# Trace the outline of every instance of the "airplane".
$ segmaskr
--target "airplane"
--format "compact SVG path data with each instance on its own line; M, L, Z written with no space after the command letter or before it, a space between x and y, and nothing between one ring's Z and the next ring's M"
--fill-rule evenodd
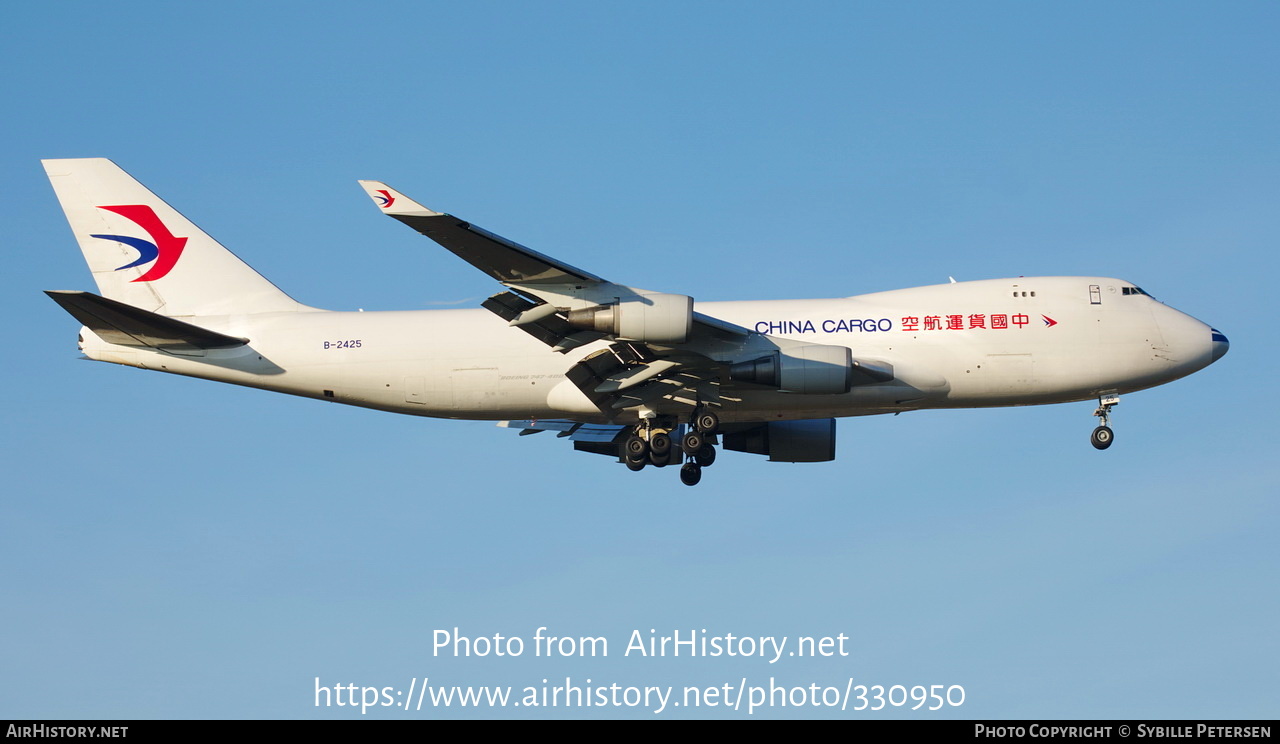
M634 471L678 464L681 482L692 487L715 461L718 449L763 455L776 462L823 462L836 458L836 418L922 410L1033 405L1097 400L1091 444L1101 451L1113 443L1110 415L1122 395L1160 385L1198 371L1224 356L1230 344L1222 332L1160 302L1129 280L1101 277L1049 276L955 282L832 299L711 302L619 284L424 206L379 181L359 181L378 210L430 238L505 287L475 308L376 312L327 311L304 305L288 296L108 159L44 159L44 166L100 292L50 291L46 294L82 324L78 345L86 358L403 414L450 419L493 420L524 435L554 431L580 451L610 456Z

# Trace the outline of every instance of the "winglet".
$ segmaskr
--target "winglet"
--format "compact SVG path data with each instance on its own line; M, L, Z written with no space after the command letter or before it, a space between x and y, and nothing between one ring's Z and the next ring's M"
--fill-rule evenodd
M428 209L379 181L365 180L359 180L360 185L383 213L393 215L438 216L442 214Z

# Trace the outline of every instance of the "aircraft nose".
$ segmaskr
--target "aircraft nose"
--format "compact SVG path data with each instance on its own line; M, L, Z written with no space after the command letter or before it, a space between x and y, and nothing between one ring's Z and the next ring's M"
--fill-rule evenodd
M1212 360L1216 361L1226 354L1229 348L1229 342L1226 336L1220 331L1216 329L1211 329L1212 345Z

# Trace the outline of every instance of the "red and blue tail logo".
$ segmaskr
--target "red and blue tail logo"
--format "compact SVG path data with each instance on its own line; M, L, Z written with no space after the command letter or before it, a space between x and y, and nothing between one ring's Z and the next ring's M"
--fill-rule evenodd
M90 237L116 241L134 247L140 254L137 260L115 269L118 271L154 262L150 268L132 282L147 282L157 280L168 274L176 264L189 238L174 236L149 206L145 205L99 206L97 207L117 214L135 223L149 234L151 241L130 236L95 234Z

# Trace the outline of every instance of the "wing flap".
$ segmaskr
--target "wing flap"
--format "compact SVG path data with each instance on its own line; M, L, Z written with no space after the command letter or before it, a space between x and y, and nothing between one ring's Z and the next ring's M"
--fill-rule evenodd
M586 356L565 373L565 377L601 411L611 416L618 410L641 405L649 405L660 399L687 398L681 405L690 405L700 398L705 400L717 398L714 388L718 385L720 374L715 362L689 354L664 357L655 356L649 348L642 344L617 343Z
M548 303L537 304L513 292L504 292L490 297L483 302L482 306L557 351L562 353L600 338L601 334L581 330L570 325L565 318L555 313L553 307L551 312L547 312ZM530 313L534 313L534 320L528 320ZM536 313L547 313L537 318Z
M648 381L652 378L663 374L679 366L679 361L659 359L642 366L628 368L612 374L594 389L596 393L620 393Z

